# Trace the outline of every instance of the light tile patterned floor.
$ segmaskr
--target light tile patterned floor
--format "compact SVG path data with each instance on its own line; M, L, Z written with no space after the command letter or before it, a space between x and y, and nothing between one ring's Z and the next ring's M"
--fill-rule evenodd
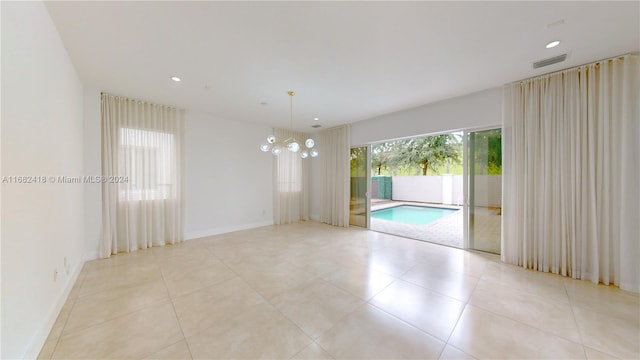
M40 354L40 358L151 358L156 359L229 358L308 359L378 358L397 359L552 358L638 358L640 354L640 296L619 289L527 270L500 263L497 256L480 254L356 228L345 229L310 222L266 227L207 238L86 263Z

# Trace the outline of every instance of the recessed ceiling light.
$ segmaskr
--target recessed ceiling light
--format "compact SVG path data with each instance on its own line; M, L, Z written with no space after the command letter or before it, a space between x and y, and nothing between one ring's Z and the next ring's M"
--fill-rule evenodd
M310 127L315 128L319 128L323 126L319 124L314 124L316 125L313 125Z
M558 40L554 41L553 41L549 43L545 46L548 49L553 48L559 45L560 43L560 41L556 41Z
M315 116L314 121L319 121L319 119L320 118L316 117Z
M181 80L181 78L176 76L172 76L170 79L176 82L180 82Z

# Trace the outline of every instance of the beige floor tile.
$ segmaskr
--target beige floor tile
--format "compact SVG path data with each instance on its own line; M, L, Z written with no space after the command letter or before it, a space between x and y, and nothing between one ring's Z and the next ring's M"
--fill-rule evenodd
M87 275L92 274L96 274L103 270L109 271L122 265L132 264L137 265L145 263L154 263L156 259L153 252L156 248L143 250L129 253L121 253L117 255L113 255L106 259L99 259L86 262L83 267L83 271L87 271Z
M254 307L239 315L222 322L218 322L204 331L187 339L193 358L228 359L285 359L293 356L310 344L312 340L297 327L269 304L265 303Z
M38 355L37 359L51 359L58 341L58 339L53 339L51 340L47 340L43 346L39 354Z
M47 340L58 340L62 333L65 327L74 305L77 299L67 299L60 312L48 336Z
M182 340L165 348L145 358L150 360L154 359L161 360L183 360L192 359L190 351L187 344L185 340Z
M581 343L580 335L578 331L570 304L565 302L538 296L509 287L503 286L488 280L480 280L469 302L475 306L506 317L578 343Z
M439 358L441 360L471 360L476 359L470 355L467 354L451 345L446 345L445 348Z
M392 256L386 253L384 249L372 253L366 260L361 262L371 268L371 269L383 272L392 276L398 277L405 273L416 265L417 261L406 258Z
M330 354L320 347L317 343L314 342L308 346L290 359L302 360L306 359L311 360L332 360L334 359Z
M412 239L411 239L397 238L397 241L392 241L391 244L375 252L387 254L395 258L406 259L409 261L416 263L424 260L422 255L423 255L419 248L414 244L420 242Z
M570 300L572 305L576 305L582 308L624 319L632 318L640 323L640 295L621 290L613 286L597 285L587 281L564 278L564 283Z
M244 243L227 243L219 245L211 245L208 249L217 257L222 260L229 260L241 258L259 254L264 252L267 250L262 249L252 242L248 242Z
M575 305L573 308L577 324L582 337L583 344L593 349L625 359L640 359L640 323L635 319L631 318L623 319L603 314L579 307Z
M478 277L471 276L460 272L444 271L432 265L419 264L400 277L401 279L437 292L464 302L468 301L479 279Z
M81 287L88 272L87 270L84 270L84 265L83 268L77 278L67 298L67 300L69 300L76 299L79 295Z
M237 277L227 266L222 263L217 263L212 265L207 265L197 268L191 268L175 272L171 275L164 276L165 283L171 297L174 298L203 288L218 283Z
M73 332L77 330L105 322L112 319L138 310L142 308L169 299L165 284L160 279L149 282L132 284L115 288L79 298L76 302L70 314L63 332L66 333Z
M364 300L369 300L397 279L396 278L384 273L367 267L363 265L359 265L351 267L341 268L331 273L322 276L323 279L342 289L347 291L356 296Z
M477 277L481 277L490 261L485 258L485 256L471 252L466 252L456 250L446 255L438 257L437 264L441 270L456 272L461 272L467 275Z
M356 228L345 229L308 221L279 226L270 226L185 242L174 246L157 247L85 263L41 351L42 357L67 358L120 358L124 357L191 358L189 343L195 346L194 358L330 358L359 357L465 358L469 356L501 358L639 358L640 296L611 286L598 285L500 263L499 257L456 249ZM459 304L471 301L461 315ZM443 341L449 332L449 344L445 347ZM450 330L458 314L458 323Z
M396 318L370 305L366 305L342 320L333 328L321 336L317 341L319 345L337 359L375 359L430 359L437 358L444 346L443 342L410 326Z
M268 300L288 290L301 286L311 284L316 276L308 273L290 264L282 264L277 266L264 268L260 271L251 271L239 272L238 275L259 293Z
M598 351L587 346L584 346L585 352L588 360L616 360L620 358L618 358L612 355L611 355Z
M448 339L465 306L465 303L401 280L398 280L386 288L372 299L370 303L383 310L436 337L444 341Z
M178 318L185 336L187 337L195 335L213 325L227 321L227 319L235 317L255 306L265 302L264 298L244 283L241 279L236 277L236 278L210 286L204 288L186 295L174 298L173 301Z
M193 254L176 256L163 258L158 260L158 264L164 276L174 276L183 272L206 266L212 266L221 263L221 261L207 251L203 250Z
M473 306L467 305L449 341L450 344L477 358L524 359L584 359L585 355L582 346L564 339L498 315L494 314Z
M61 337L53 355L53 359L124 358L141 358L149 355L179 341L183 336L171 303L169 301L154 305L144 309L86 329L66 334Z
M277 255L272 252L264 252L242 258L228 259L223 262L231 269L238 274L245 274L250 273L263 272L279 266L285 266L289 265L286 257L281 255Z
M296 258L288 259L287 262L309 273L317 276L321 276L329 274L335 271L340 268L339 264L328 257L324 256L311 255L307 255Z
M524 268L502 263L488 263L482 276L482 279L491 281L494 283L520 290L520 291L547 298L565 302L570 302L561 276L555 274L545 273L537 271L524 269Z
M341 289L338 288L319 278L314 280L311 284L291 289L281 294L270 300L271 303L287 317L301 328L309 337L316 338L324 332L332 327L342 318L352 312L365 302Z
M147 259L140 263L133 262L129 262L110 268L105 267L94 271L90 271L85 278L79 293L79 297L81 297L100 292L114 289L118 287L147 282L155 280L161 279L161 273L157 264Z
M349 266L355 263L358 263L367 265L370 257L374 255L374 250L365 246L360 246L347 242L342 243L330 246L324 248L320 253L330 258L342 266Z

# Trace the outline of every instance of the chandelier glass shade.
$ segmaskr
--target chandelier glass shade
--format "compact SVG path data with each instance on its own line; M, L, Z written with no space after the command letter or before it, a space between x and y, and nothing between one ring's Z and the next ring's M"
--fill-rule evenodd
M260 145L260 150L264 152L270 152L276 156L280 155L283 151L288 151L292 153L299 153L299 156L303 159L310 157L316 157L319 155L319 151L314 147L315 143L313 139L309 138L305 140L303 146L295 139L293 129L293 97L295 94L292 90L287 93L290 97L290 135L287 139L280 141L273 135L267 136L266 141Z

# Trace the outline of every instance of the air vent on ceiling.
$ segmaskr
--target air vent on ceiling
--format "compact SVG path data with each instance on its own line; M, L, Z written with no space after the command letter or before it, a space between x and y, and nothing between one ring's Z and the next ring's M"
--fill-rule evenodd
M533 68L535 69L547 66L564 61L566 60L567 56L567 54L563 54L558 56L538 61L533 63Z
M310 127L315 128L319 128L323 126L319 124L314 124L316 125L313 125Z

